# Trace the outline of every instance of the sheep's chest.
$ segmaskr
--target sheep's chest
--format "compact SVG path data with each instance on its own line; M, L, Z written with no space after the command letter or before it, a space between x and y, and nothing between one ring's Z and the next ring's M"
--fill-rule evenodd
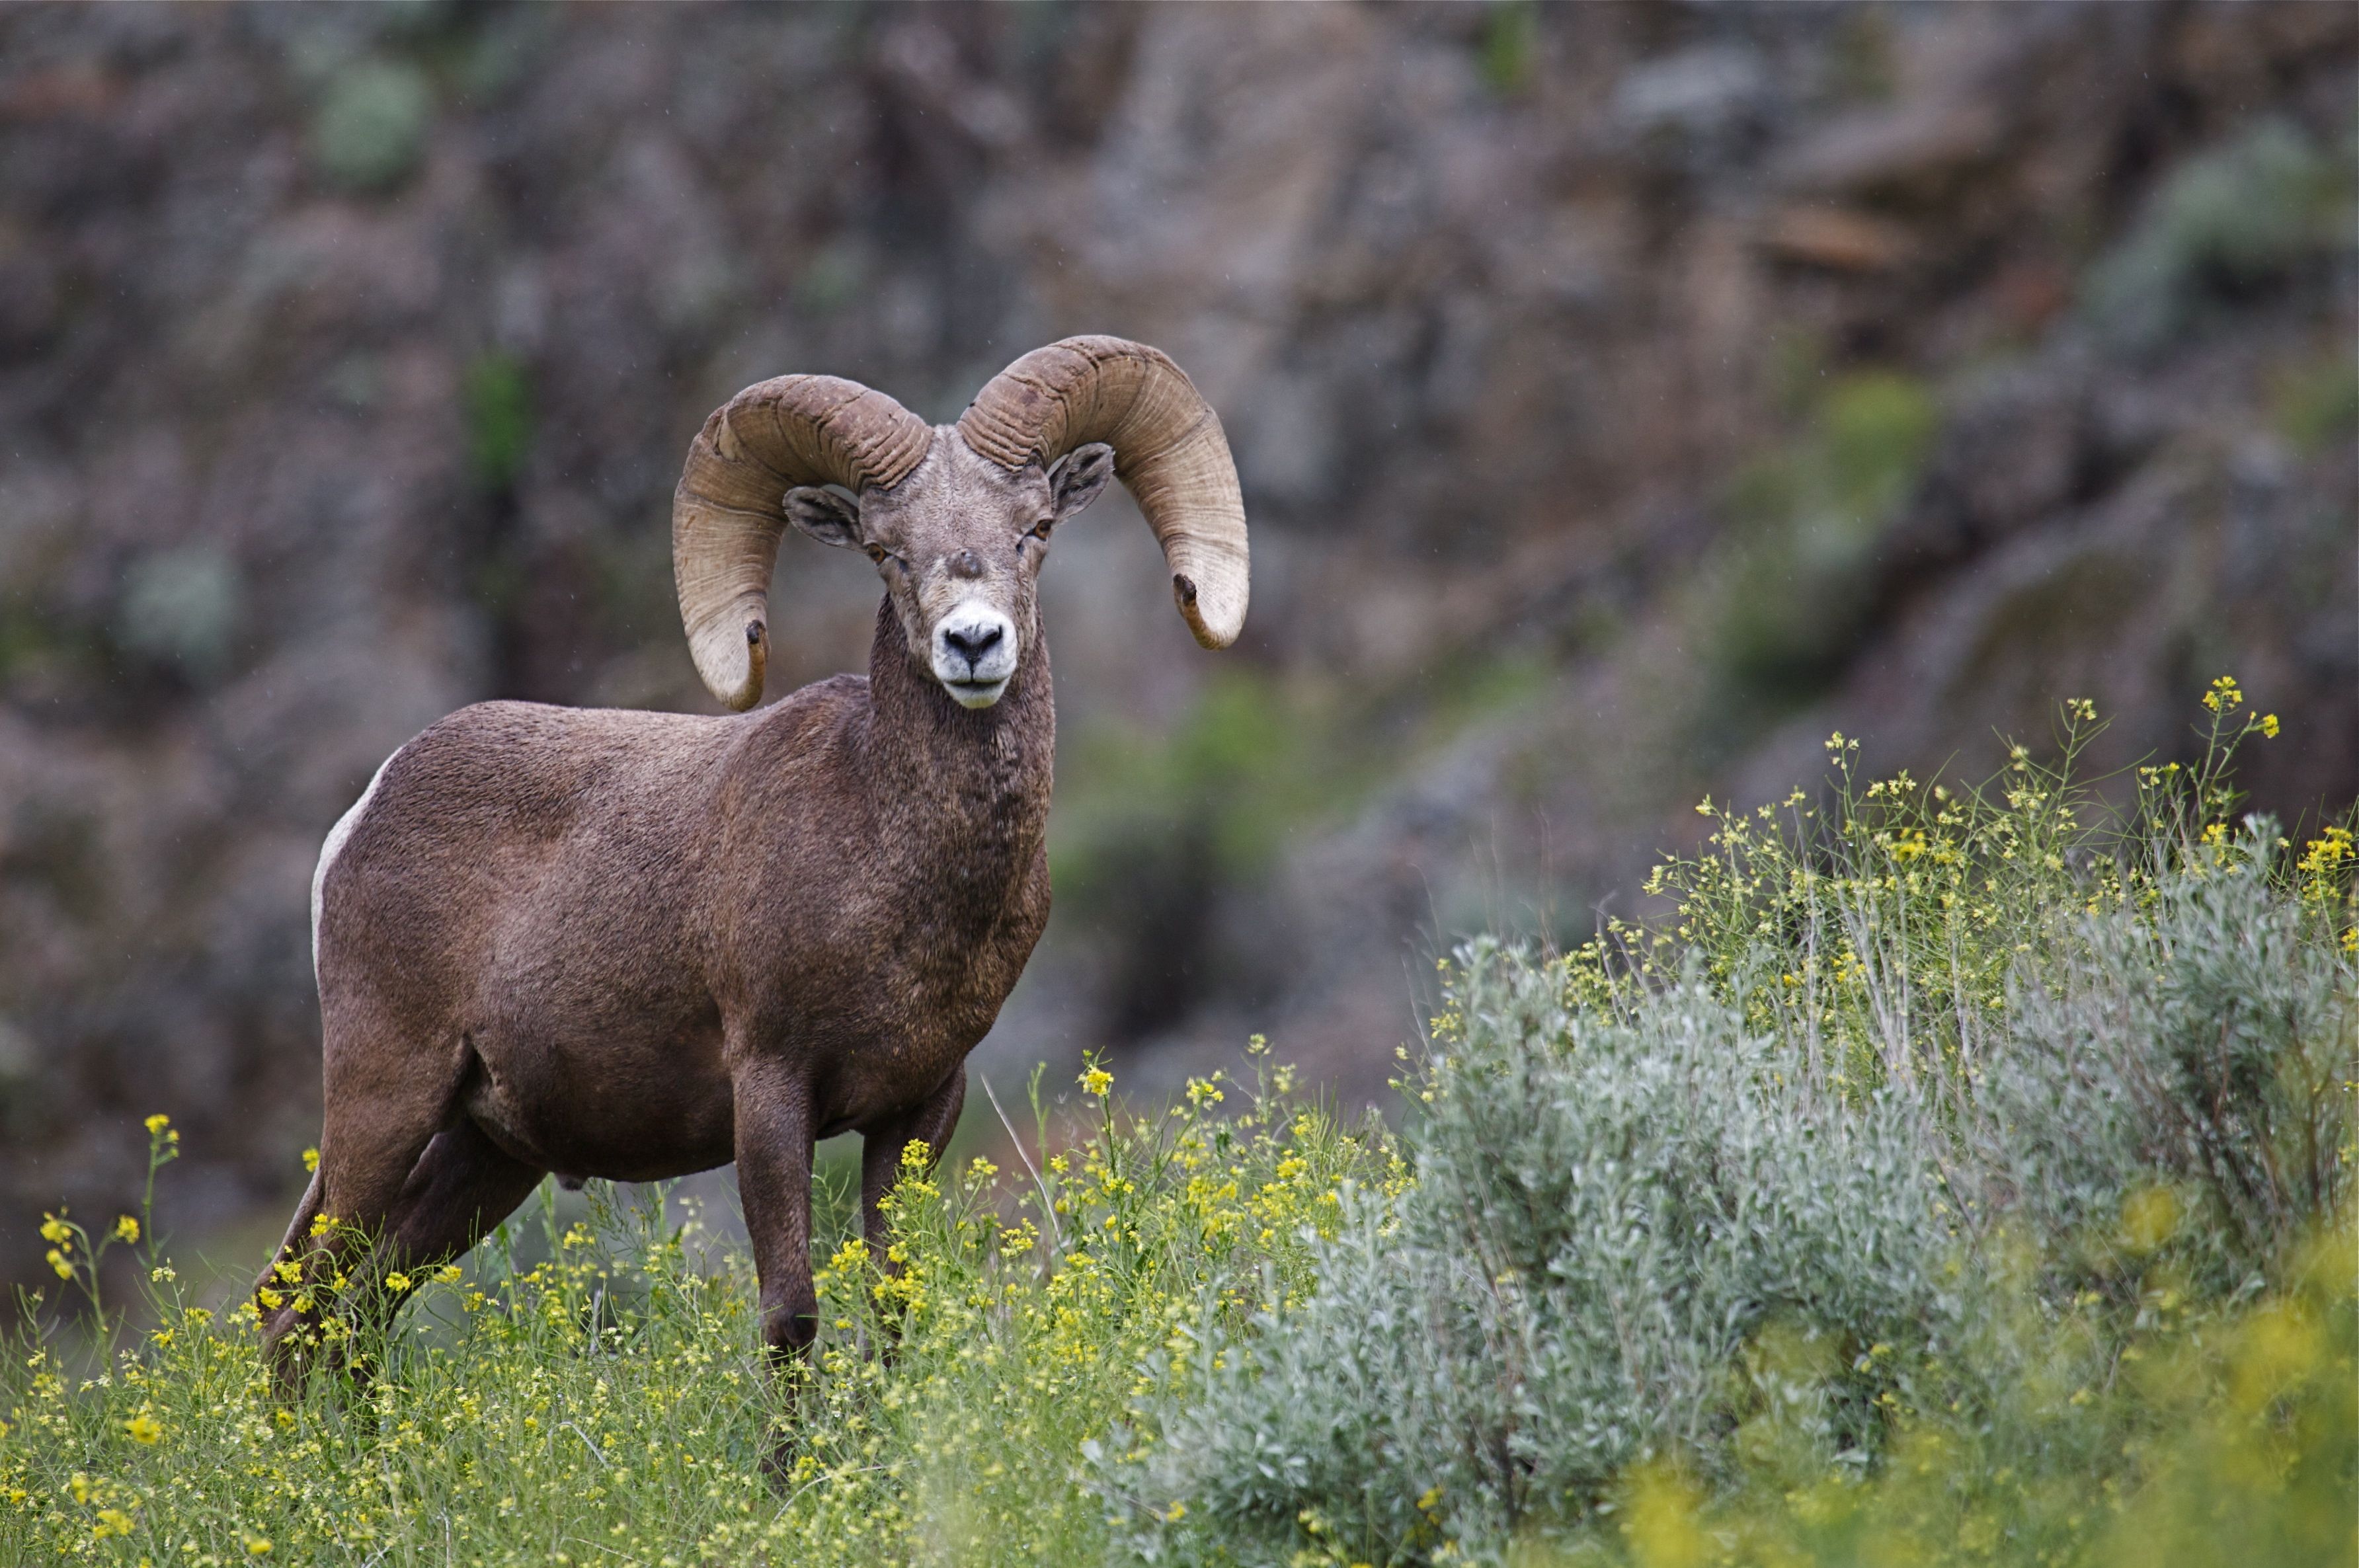
M890 1061L895 1086L916 1097L931 1089L987 1033L1019 977L1046 922L1049 903L1045 855L1034 850L1034 864L994 877L984 874L994 869L971 858L930 889L931 898L906 910L892 931L874 990L875 1044L881 1058Z
M907 1108L929 1095L989 1031L1046 924L1049 903L1048 870L1039 831L1007 832L1029 814L1011 810L1006 816L897 860L901 874L852 890L830 912L831 930L824 959L794 966L801 1004L788 1006L788 1030L808 1057L823 1125L852 1128Z
M859 1126L919 1102L932 1093L990 1029L1046 925L1049 902L1045 839L1055 733L1045 644L1035 645L1003 701L986 714L961 709L908 664L890 607L881 609L865 714L857 713L832 744L834 789L798 786L790 775L822 752L805 745L747 789L748 814L766 849L765 871L747 892L758 914L750 929L728 908L715 921L745 935L720 944L742 967L742 1003L766 1018L755 1026L808 1074L822 1125Z

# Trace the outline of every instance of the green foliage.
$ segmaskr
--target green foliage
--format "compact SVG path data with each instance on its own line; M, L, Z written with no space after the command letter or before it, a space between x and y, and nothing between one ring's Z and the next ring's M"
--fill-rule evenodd
M127 570L116 619L115 634L121 645L199 680L212 680L226 672L233 659L234 640L243 618L244 583L236 561L217 546L201 542L147 553L136 558Z
M463 378L462 394L470 464L479 483L489 492L506 491L514 484L530 448L533 432L533 398L527 367L512 355L495 351L480 355L468 365Z
M1939 1411L1903 1417L1881 1465L1864 1480L1814 1468L1811 1444L1769 1407L1749 1425L1742 1479L1713 1494L1673 1464L1642 1465L1627 1476L1612 1511L1575 1542L1518 1554L1518 1563L1692 1568L1710 1563L1790 1563L1829 1568L1892 1564L2055 1563L2127 1568L2157 1563L2251 1563L2256 1568L2308 1568L2354 1560L2351 1500L2359 1468L2359 1295L2351 1287L2359 1234L2345 1218L2300 1256L2286 1290L2257 1309L2214 1311L2127 1333L2109 1333L2082 1308L2042 1308L2017 1293L1995 1292L2015 1308L1971 1352L2037 1355L2009 1364L2020 1378L1997 1402L1964 1415Z
M2077 923L2060 955L2034 983L2017 979L2010 1025L2015 1039L1982 1077L1981 1163L2002 1186L1984 1206L2032 1217L2047 1235L2095 1234L2125 1223L2145 1236L2142 1252L2165 1254L2208 1294L2259 1285L2321 1217L2336 1213L2351 1193L2349 1082L2359 1056L2353 964L2318 913L2270 875L2279 857L2273 823L2258 818L2105 911ZM2116 1285L2111 1248L2094 1264L2060 1256L2092 1285Z
M1227 667L1208 679L1190 708L1165 731L1103 723L1073 740L1072 784L1060 792L1050 849L1060 898L1085 907L1099 900L1135 901L1141 883L1174 874L1163 861L1189 856L1210 881L1247 881L1268 870L1288 832L1345 814L1399 767L1403 753L1416 754L1480 718L1514 706L1545 685L1549 666L1527 656L1509 654L1449 660L1393 689L1351 700L1328 692L1293 688L1248 667Z
M1888 101L1896 91L1895 27L1890 15L1879 10L1863 8L1844 12L1831 42L1827 64L1827 88L1838 98L1864 102Z
M2207 742L2200 763L2137 767L2126 820L2074 771L2100 728L2093 704L2079 698L2063 705L2058 761L2047 764L2016 743L2001 771L1976 785L1924 784L1906 773L1861 784L1852 768L1859 742L1838 732L1825 744L1835 771L1832 796L1821 806L1802 791L1742 814L1705 800L1696 809L1716 824L1696 859L1667 860L1651 874L1645 891L1674 901L1673 918L1646 932L1615 921L1568 960L1593 1001L1616 997L1621 978L1647 979L1673 961L1699 966L1745 1012L1748 1023L1797 1040L1809 1064L1841 1085L1940 1087L1971 1074L2000 1046L2011 984L2027 974L2047 976L2077 949L2082 914L2150 905L2164 875L2189 870L2189 857L2223 854L2236 800L2230 768L2237 746L2279 734L2277 716L2250 713L2236 682L2223 676L2203 696Z
M24 671L83 663L97 664L102 658L99 642L87 628L73 624L49 597L15 584L10 590L0 591L0 678L8 678Z
M1548 665L1527 654L1484 652L1441 658L1385 687L1337 690L1230 667L1211 678L1179 720L1158 730L1103 719L1060 741L1060 793L1049 848L1060 907L1082 917L1103 963L1111 1027L1118 1036L1153 1032L1169 1019L1181 991L1201 991L1206 980L1245 994L1271 980L1273 957L1233 940L1216 918L1221 894L1267 876L1290 834L1348 817L1375 788L1444 738L1523 703L1549 679Z
M2324 450L2339 440L2347 444L2359 430L2359 365L2347 350L2338 350L2324 359L2287 376L2278 386L2275 401L2277 425L2305 454Z
M857 297L868 271L857 245L840 240L822 247L810 256L794 278L793 297L797 305L812 316L824 317L835 314Z
M472 1281L449 1269L427 1284L409 1333L379 1346L385 1378L363 1391L321 1378L301 1404L276 1402L259 1366L250 1304L223 1318L182 1299L168 1262L151 1271L158 1326L78 1377L72 1356L54 1347L15 1356L0 1402L14 1431L0 1442L0 1559L136 1563L552 1561L556 1552L645 1561L749 1515L756 1499L742 1481L756 1462L768 1409L757 1367L746 1354L754 1307L741 1269L707 1276L688 1266L683 1242L694 1234L646 1210L608 1212L604 1238L582 1226L552 1239L556 1260L516 1271L507 1231L487 1244Z
M2188 160L2161 183L2128 235L2091 270L2083 292L2084 308L2103 331L2129 347L2152 350L2199 324L2212 305L2276 283L2311 260L2353 249L2354 186L2350 161L2318 148L2299 129L2280 120L2265 120L2223 146Z
M1529 84L1537 66L1538 7L1528 0L1495 0L1485 17L1481 37L1480 63L1484 79L1494 92L1504 96L1517 93Z
M1061 800L1050 851L1060 893L1083 906L1135 885L1141 862L1174 854L1202 858L1201 872L1215 879L1251 876L1266 865L1287 827L1332 797L1327 771L1334 759L1307 740L1317 722L1265 676L1228 670L1208 681L1198 699L1168 734L1155 737L1106 726L1082 739L1078 774L1086 782Z
M1082 1483L1081 1459L1147 1389L1185 1384L1191 1331L1207 1319L1238 1322L1309 1290L1310 1244L1339 1227L1345 1195L1355 1184L1397 1185L1402 1176L1383 1141L1286 1102L1287 1070L1269 1073L1234 1119L1218 1109L1240 1087L1221 1076L1194 1081L1167 1117L1130 1121L1104 1099L1112 1079L1094 1066L1082 1081L1100 1107L1097 1124L1075 1147L1026 1162L1011 1203L995 1168L978 1159L958 1181L935 1183L907 1168L895 1195L898 1275L878 1277L859 1243L847 1240L821 1276L822 1349L788 1475L788 1561L868 1560L837 1543L862 1541L894 1560L962 1563L1099 1561L1107 1551L1107 1504ZM864 1350L898 1331L898 1348L888 1365Z
M1849 377L1832 389L1821 418L1824 449L1824 492L1836 510L1868 516L1886 514L1908 498L1938 425L1938 414L1928 392L1919 382L1891 373L1871 373Z
M1722 561L1710 609L1713 660L1741 706L1757 710L1791 703L1818 689L1852 642L1866 607L1866 578L1876 545L1913 491L1939 426L1939 410L1922 383L1894 373L1874 371L1839 380L1821 399L1808 432L1790 450L1755 463L1738 475L1728 502L1738 530Z
M433 92L425 75L410 64L371 58L342 67L326 82L311 127L311 152L321 173L332 183L358 192L389 189L408 176L422 155L434 108Z

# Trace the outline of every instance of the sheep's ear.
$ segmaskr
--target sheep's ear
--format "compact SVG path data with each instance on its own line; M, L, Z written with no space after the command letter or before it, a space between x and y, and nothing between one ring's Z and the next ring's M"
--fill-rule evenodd
M852 498L833 490L816 487L799 487L786 492L783 503L787 517L798 529L819 542L839 547L859 547L863 542L857 503Z
M1058 460L1048 474L1055 516L1060 523L1080 513L1096 499L1114 476L1114 449L1103 442L1092 442L1080 447Z

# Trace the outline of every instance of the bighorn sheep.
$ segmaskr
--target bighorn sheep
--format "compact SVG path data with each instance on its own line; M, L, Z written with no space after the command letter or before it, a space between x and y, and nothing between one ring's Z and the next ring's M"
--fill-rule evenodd
M711 416L691 445L673 503L673 549L680 609L700 676L737 716L713 718L489 702L457 711L398 749L327 838L313 881L314 954L323 1022L324 1126L317 1171L256 1295L274 1366L296 1383L317 1303L298 1287L348 1269L360 1310L384 1318L399 1301L386 1277L458 1257L550 1173L644 1182L735 1162L772 1352L798 1353L816 1333L809 1231L813 1141L848 1130L862 1132L864 1229L879 1244L879 1205L913 1139L938 1153L963 1103L966 1055L995 1020L1049 914L1045 846L1054 732L1049 663L1035 597L1051 532L1120 476L1162 544L1181 615L1206 648L1232 643L1247 609L1247 538L1235 472L1218 417L1166 354L1120 339L1082 336L1027 353L987 384L954 426L929 427L886 395L837 377L791 374L747 387ZM767 590L784 524L827 544L864 549L885 579L866 679L839 675L757 711L769 640Z

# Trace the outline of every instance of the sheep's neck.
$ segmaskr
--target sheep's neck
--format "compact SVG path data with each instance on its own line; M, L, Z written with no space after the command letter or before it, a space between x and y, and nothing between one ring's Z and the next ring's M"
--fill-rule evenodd
M867 740L874 802L916 841L940 836L967 869L998 859L1010 877L1018 879L1029 870L1044 836L1051 784L1055 722L1049 652L1036 622L1023 657L1000 700L988 709L965 709L910 658L899 620L889 601L880 608L870 659L872 721Z

